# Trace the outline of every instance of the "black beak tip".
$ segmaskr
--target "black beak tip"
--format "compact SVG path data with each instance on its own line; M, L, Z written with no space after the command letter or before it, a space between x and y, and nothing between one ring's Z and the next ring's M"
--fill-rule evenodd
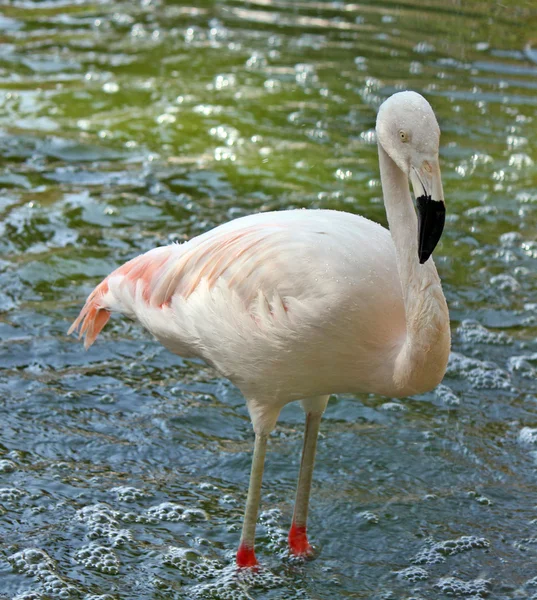
M445 220L445 206L443 201L436 201L426 194L417 198L418 220L418 255L420 264L424 264L429 259L439 240L443 231Z
M427 252L419 251L419 262L420 264L424 264L430 257L431 256L431 252Z

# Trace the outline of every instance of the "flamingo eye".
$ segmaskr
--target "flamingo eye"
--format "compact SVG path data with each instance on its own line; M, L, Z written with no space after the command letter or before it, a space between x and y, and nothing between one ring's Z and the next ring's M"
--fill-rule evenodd
M399 134L400 140L404 143L408 142L409 141L409 137L407 133L403 130L399 130Z

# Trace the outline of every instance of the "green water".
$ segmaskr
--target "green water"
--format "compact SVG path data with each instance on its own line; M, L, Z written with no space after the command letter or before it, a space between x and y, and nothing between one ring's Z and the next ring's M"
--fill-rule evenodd
M537 12L534 2L303 2L260 0L195 3L26 0L1 3L0 26L0 599L312 599L432 600L450 598L537 599L537 236ZM288 559L284 538L290 523L304 419L299 406L288 405L269 444L257 552L264 568L255 575L236 574L234 566L254 437L240 393L204 364L173 357L132 322L115 317L89 352L65 332L95 283L125 261L157 245L187 239L229 219L256 211L312 206L359 212L385 225L373 129L378 105L400 88L422 92L435 108L442 130L441 161L448 216L442 243L434 253L451 311L454 350L444 384L430 394L398 401L375 396L332 397L323 422L311 504L310 531L317 558L304 563Z

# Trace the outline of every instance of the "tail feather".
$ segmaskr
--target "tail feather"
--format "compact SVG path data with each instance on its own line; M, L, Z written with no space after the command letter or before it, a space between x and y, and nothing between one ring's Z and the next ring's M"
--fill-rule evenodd
M80 313L68 330L68 335L78 330L78 335L79 339L85 335L84 345L87 350L93 343L110 318L110 311L107 307L103 305L103 297L108 291L108 283L106 279L97 286L89 296L85 304Z
M167 261L173 254L177 246L166 246L154 249L129 261L115 270L93 290L77 318L68 330L68 335L78 330L79 338L85 336L84 344L86 349L91 346L109 319L111 312L111 308L128 316L136 317L138 305L145 308L153 303L152 297L155 285L166 266Z

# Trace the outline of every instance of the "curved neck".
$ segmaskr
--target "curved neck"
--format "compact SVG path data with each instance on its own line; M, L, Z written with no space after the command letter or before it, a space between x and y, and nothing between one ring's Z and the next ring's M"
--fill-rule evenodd
M407 177L379 144L378 149L381 180L384 198L384 202L390 231L396 249L398 270L402 285L405 308L407 313L414 297L414 285L421 271L418 259L418 225L417 216L411 199Z
M391 235L395 246L397 266L401 283L405 309L406 335L395 360L393 374L395 386L406 395L423 392L432 389L441 380L446 369L450 345L449 314L437 271L432 258L421 266L418 257L418 226L417 217L410 194L408 179L380 145L378 147L381 179L385 206Z

